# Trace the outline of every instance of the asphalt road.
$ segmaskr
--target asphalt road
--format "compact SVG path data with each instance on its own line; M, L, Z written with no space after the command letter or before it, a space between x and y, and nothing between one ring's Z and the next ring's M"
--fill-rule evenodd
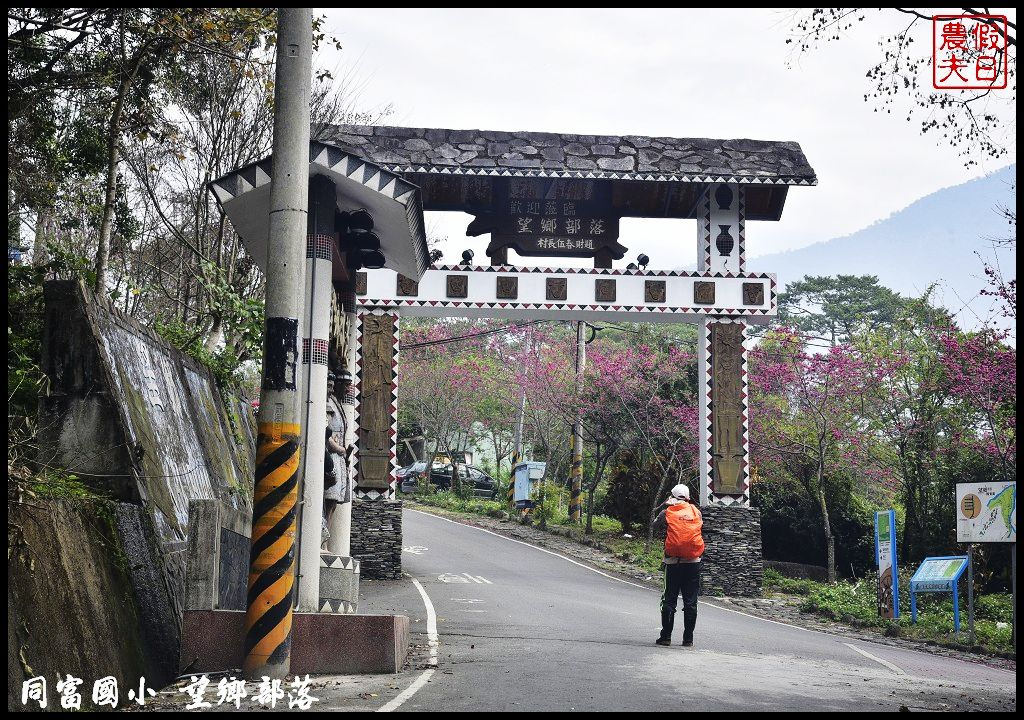
M393 708L404 711L791 710L901 710L1015 709L1015 673L923 652L910 651L792 627L701 603L693 648L680 647L682 616L677 617L677 636L669 649L653 645L659 631L658 592L618 579L546 551L489 532L416 511L404 511L404 570L419 582L435 610L438 642L436 669ZM367 584L361 612L398 612L409 615L422 663L426 657L428 614L423 596L411 582ZM416 675L403 672L403 683Z

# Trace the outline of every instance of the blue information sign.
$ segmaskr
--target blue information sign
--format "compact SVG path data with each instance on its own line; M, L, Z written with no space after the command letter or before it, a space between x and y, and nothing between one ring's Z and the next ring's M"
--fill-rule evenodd
M910 581L910 592L912 619L915 623L917 618L916 593L921 592L951 592L953 597L954 623L954 630L959 632L958 582L968 567L968 556L927 557L919 567Z
M876 564L878 571L878 587L877 591L879 616L885 618L899 618L899 589L896 549L896 532L895 511L889 510L875 512L875 544Z

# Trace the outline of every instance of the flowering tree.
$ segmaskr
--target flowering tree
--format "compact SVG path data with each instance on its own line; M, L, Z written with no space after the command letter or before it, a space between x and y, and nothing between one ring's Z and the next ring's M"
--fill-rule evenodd
M693 356L674 346L660 352L644 344L634 347L602 347L591 353L592 374L588 379L589 393L583 397L584 417L591 417L596 431L616 439L618 447L627 436L634 447L647 451L660 471L660 481L650 500L645 552L652 542L653 524L660 501L670 487L680 483L687 474L694 475L697 447L697 416L694 386L683 370L693 364ZM590 526L593 493L599 477L588 488L588 530Z
M829 485L843 475L849 462L848 458L857 446L856 437L864 432L866 426L854 410L866 390L864 381L867 362L849 345L838 345L818 354L807 353L803 338L793 330L781 329L770 332L751 353L751 385L753 398L751 414L751 442L758 459L777 466L787 466L820 509L827 557L828 578L831 583L836 580L835 543L829 511Z
M941 365L945 372L945 386L967 417L969 424L978 430L966 439L983 453L997 460L999 475L1005 480L1015 479L1015 449L1016 351L1004 344L1005 334L991 330L984 330L967 336L950 331L942 337Z
M454 342L465 330L457 325L432 324L406 328L403 337L402 359L399 365L399 412L420 427L431 441L427 469L431 468L439 451L453 449L457 438L471 435L481 397L489 397L489 385L486 379L493 374L496 364L481 351L481 345L463 341ZM458 492L461 479L458 473L453 471L453 488Z

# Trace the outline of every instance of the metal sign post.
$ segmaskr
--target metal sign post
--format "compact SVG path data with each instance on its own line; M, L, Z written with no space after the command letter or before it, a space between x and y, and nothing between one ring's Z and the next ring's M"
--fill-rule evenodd
M1016 522L1016 481L995 481L978 483L957 483L956 491L957 541L968 545L968 581L969 629L971 644L975 642L973 587L973 544L981 542L1011 543L1011 577L1014 610L1012 634L1015 647L1016 629L1015 564Z
M968 578L968 599L969 643L972 647L975 643L975 622L974 599L973 543L968 543L968 551L967 555L968 561L968 568L967 572Z

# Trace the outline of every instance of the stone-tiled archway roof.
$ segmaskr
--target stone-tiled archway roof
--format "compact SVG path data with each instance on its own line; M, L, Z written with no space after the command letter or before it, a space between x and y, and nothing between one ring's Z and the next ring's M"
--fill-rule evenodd
M798 143L742 139L724 140L717 139L590 135L532 132L520 132L343 125L321 128L318 138L346 149L392 172L462 175L587 178L689 182L730 182L775 185L816 185L816 176Z

